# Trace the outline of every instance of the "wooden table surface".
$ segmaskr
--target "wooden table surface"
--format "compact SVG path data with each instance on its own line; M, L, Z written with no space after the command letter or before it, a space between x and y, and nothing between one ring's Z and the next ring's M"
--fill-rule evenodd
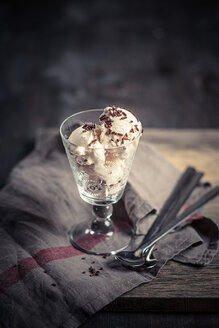
M140 311L189 312L219 312L219 256L218 252L211 264L205 267L199 268L192 266L184 265L171 261L162 269L157 278L148 284L143 284L122 296L105 308L108 311ZM173 164L182 172L186 166L191 165L205 172L204 180L211 182L214 185L219 185L219 130L214 129L210 130L191 130L159 129L145 129L144 134L144 138L158 150ZM219 225L219 201L218 197L207 206L206 209Z
M143 284L129 292L123 295L107 306L102 310L109 312L187 312L219 312L219 255L218 252L211 264L205 267L197 267L189 265L185 265L172 261L166 264L156 279L149 283ZM178 130L174 129L145 129L143 139L154 146L158 150L174 165L182 172L189 165L193 166L205 173L204 180L209 182L214 186L219 184L219 130L213 129L201 129L197 130L187 129ZM215 221L219 224L219 204L218 197L206 206L206 210ZM49 133L57 133L56 129L40 131L39 137L41 138Z

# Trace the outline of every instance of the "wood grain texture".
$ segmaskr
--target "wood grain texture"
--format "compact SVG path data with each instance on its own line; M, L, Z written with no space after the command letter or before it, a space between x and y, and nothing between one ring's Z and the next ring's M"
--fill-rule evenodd
M219 312L219 254L217 254L211 264L206 267L200 268L193 266L180 264L172 261L166 264L159 274L157 278L148 284L144 284L123 295L102 310L107 311L146 312L150 311L175 312ZM194 165L198 170L204 170L206 179L214 185L219 184L219 151L219 130L186 130L164 129L146 129L144 133L143 139L150 143L181 171L188 165ZM207 207L206 211L219 223L219 205L217 200L213 200ZM48 134L57 133L57 129L40 130L37 137L41 138Z
M210 182L214 185L219 185L219 129L196 129L198 130L190 129L183 130L171 129L147 129L144 133L144 140L146 140L153 145L176 167L181 171L183 171L187 165L192 165L206 173L204 179Z

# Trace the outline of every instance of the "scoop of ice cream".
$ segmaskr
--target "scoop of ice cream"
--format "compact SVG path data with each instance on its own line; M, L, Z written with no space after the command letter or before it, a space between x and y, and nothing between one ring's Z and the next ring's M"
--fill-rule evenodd
M105 148L109 148L123 145L127 144L133 141L142 131L142 127L141 123L135 115L131 111L117 107L114 106L110 107L106 107L101 115L99 119L100 120L101 128L102 134L101 132L100 139L101 143L104 144Z
M115 158L113 161L109 162L105 162L105 164L104 166L101 162L97 162L95 166L95 171L98 176L100 179L105 181L107 185L113 184L112 185L116 184L120 180L123 175L124 169L124 162L118 158Z
M99 118L100 125L92 123L87 123L75 129L69 137L70 147L74 148L70 152L73 157L73 162L76 162L80 171L86 173L86 175L90 177L87 188L89 190L95 190L100 193L114 193L121 188L123 177L125 180L126 172L126 161L132 159L138 144L139 136L142 132L142 127L141 123L133 113L129 110L113 106L111 107L106 107Z
M89 144L93 141L95 132L96 126L95 124L86 124L84 125L79 127L72 131L72 132L68 139L70 143L71 143L77 146L78 147L82 147L87 148L88 144Z
M89 165L93 164L98 161L105 161L104 147L99 138L101 132L99 126L91 123L87 124L79 127L73 131L69 137L68 141L74 145L74 150L72 151L76 157L76 160L79 165Z

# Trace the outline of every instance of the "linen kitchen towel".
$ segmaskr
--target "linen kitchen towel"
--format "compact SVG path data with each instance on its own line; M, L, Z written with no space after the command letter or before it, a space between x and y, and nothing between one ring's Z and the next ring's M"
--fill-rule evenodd
M6 185L0 193L0 327L38 327L61 327L68 328L77 327L96 312L119 296L142 283L148 282L155 278L162 266L170 259L198 265L208 264L216 253L218 245L218 227L210 218L201 214L194 216L191 224L163 238L156 246L155 255L158 261L157 266L149 271L136 272L123 267L112 257L100 257L84 254L72 247L68 237L68 231L72 225L76 225L83 219L90 216L90 205L81 200L74 181L59 135L52 135L38 141L33 152L18 164L13 170ZM146 233L159 210L171 191L180 174L177 170L156 151L145 142L141 140L136 156L132 171L122 200L114 206L114 218L120 222L125 222L134 226L138 235ZM197 194L205 193L205 187L201 186L191 195L190 203Z

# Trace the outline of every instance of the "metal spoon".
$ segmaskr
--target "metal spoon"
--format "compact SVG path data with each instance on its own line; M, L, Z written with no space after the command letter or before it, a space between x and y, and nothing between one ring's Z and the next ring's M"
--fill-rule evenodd
M174 229L179 226L183 223L185 223L189 216L190 216L196 212L198 208L199 208L215 197L219 194L219 187L216 187L211 190L202 196L199 200L194 203L180 215L176 219L171 222L160 232L150 241L144 243L134 251L122 251L116 254L115 258L121 262L124 266L136 269L139 268L151 268L155 266L157 261L155 258L151 258L154 246L161 239L169 233Z
M167 227L167 226L172 220L176 218L177 214L182 206L188 198L192 192L199 182L204 173L198 172L192 167L188 167L180 177L170 195L164 204L160 211L160 212L147 233L141 242L141 245L145 244L151 241L156 236L160 233L160 231ZM152 252L149 248L146 258L147 258L147 264L151 266L153 261L156 263L156 260L149 259L150 253L152 256ZM134 260L136 260L136 256L141 256L141 249L138 248L138 253L132 254L135 256ZM121 254L119 251L117 254ZM132 257L132 255L129 256Z
M170 222L177 216L177 214L192 192L198 184L203 174L202 172L197 172L193 167L188 167L185 171L181 176L170 195L166 201L161 209L159 214L142 241L142 244L152 239L156 235Z

